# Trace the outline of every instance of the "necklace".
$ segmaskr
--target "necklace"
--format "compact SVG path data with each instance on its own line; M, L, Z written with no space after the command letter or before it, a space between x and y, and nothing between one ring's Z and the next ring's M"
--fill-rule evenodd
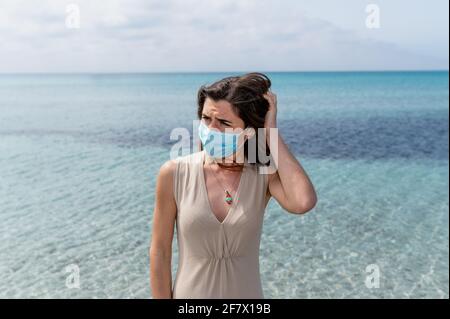
M224 190L225 192L225 197L224 199L226 203L230 205L233 201L233 198L228 190L223 187L223 185L215 175L213 172L213 175ZM238 176L236 176L234 181L232 185L234 185L236 183L237 177ZM242 176L243 171L241 174L241 178Z

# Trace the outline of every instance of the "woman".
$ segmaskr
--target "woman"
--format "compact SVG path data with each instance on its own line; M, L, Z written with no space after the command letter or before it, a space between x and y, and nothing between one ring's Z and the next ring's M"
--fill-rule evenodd
M271 82L265 74L255 72L241 76L227 77L209 86L202 86L198 93L198 107L200 151L168 161L161 166L157 180L152 239L150 250L151 285L153 298L264 298L259 274L259 246L264 212L269 199L273 196L282 207L290 213L301 214L308 212L315 206L317 200L313 185L300 164L288 149L280 135L270 135L270 129L277 129L276 115L277 111L276 95L270 91ZM258 128L265 128L264 132L268 145L277 145L277 152L269 147L263 154L273 158L276 169L266 174L259 168L264 167L261 152L256 152L251 156L252 149L250 145L260 145L263 138L257 134ZM179 253L179 264L173 288L171 272L172 241L176 224ZM256 144L249 143L253 138Z

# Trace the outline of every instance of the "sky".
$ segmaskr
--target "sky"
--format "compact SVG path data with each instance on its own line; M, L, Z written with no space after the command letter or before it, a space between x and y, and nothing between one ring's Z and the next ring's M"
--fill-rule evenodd
M248 71L329 71L384 70L410 70L449 69L449 0L441 0L252 0L68 0L0 0L0 73L133 72L215 72Z

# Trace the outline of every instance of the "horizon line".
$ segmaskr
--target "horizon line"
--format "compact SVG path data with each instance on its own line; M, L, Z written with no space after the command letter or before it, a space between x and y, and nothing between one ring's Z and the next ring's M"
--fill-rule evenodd
M206 74L229 73L241 73L241 74L253 72L268 73L381 73L412 72L449 72L449 69L402 69L372 70L368 69L366 70L362 69L360 70L304 70L282 71L277 70L251 71L175 71L83 71L79 72L75 71L47 72L0 72L0 76L3 75L118 75L143 74L141 75L150 74Z

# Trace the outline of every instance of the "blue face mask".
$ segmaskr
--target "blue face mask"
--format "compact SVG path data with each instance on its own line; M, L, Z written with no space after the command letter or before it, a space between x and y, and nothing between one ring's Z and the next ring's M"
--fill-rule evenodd
M238 139L241 133L234 133L220 132L215 130L211 130L202 122L200 122L199 129L199 136L203 146L205 150L211 157L216 158L224 158L228 157L234 153L238 150Z

